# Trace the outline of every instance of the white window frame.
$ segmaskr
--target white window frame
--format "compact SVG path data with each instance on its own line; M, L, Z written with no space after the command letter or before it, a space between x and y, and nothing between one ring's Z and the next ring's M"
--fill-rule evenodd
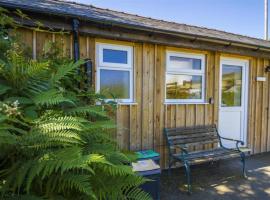
M133 75L133 47L131 46L117 45L113 44L101 43L96 43L96 61L97 65L96 86L96 92L100 92L100 70L111 70L128 71L130 75L129 80L130 78L129 89L129 99L106 99L106 101L111 101L115 100L119 103L132 103L133 101L133 93L134 89L133 80L134 80ZM127 51L127 63L117 63L103 62L103 49L109 49L114 50Z
M191 103L205 103L205 56L204 54L197 54L191 53L179 52L167 51L166 54L166 65L165 84L165 103L176 103L180 104ZM202 77L202 90L201 99L167 99L166 84L166 76L167 74L174 75L198 75ZM170 66L170 56L173 56L187 58L200 59L201 61L201 68L200 70L194 69L171 69Z

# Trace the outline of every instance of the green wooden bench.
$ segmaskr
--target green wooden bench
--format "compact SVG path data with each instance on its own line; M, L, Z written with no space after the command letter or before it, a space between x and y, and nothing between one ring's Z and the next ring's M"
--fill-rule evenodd
M187 179L188 192L191 193L191 186L190 165L194 165L209 162L217 161L222 159L226 159L230 158L239 157L243 165L242 171L245 178L246 177L245 168L245 152L240 149L239 145L244 145L243 141L226 138L220 136L216 127L216 125L209 125L205 126L182 127L178 128L165 128L164 133L166 137L169 153L169 171L172 165L176 162L181 162L185 168ZM223 140L227 140L235 142L235 148L231 149L224 146L222 142ZM192 151L188 150L204 145L212 146L212 148L206 150ZM180 152L176 152L178 148Z

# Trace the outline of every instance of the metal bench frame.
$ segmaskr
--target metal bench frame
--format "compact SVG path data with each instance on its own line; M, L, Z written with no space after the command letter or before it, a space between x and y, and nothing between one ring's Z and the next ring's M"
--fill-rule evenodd
M169 139L169 132L172 131L176 131L173 133L177 136L178 134L181 135L181 130L190 130L192 134L192 129L200 128L201 129L207 129L212 128L215 132L217 136L219 145L219 149L221 148L227 151L236 153L235 152L239 153L240 159L241 157L242 167L242 172L244 177L246 177L245 162L245 156L246 158L245 152L241 151L239 144L244 145L244 142L240 140L237 140L220 136L216 127L216 125L209 125L207 126L196 126L190 127L170 128L166 128L164 129L164 133L166 137L167 144L169 152L169 174L173 164L176 162L182 162L183 165L185 169L187 179L188 193L191 194L191 178L190 165L191 165L188 158L192 153L189 152L187 146L184 144L175 144L172 142L174 141ZM225 140L235 142L235 147L234 149L228 148L223 145L222 140ZM181 152L180 154L176 156L174 152L176 147L180 148ZM203 153L202 154L208 150L201 150L200 153ZM194 142L192 146L196 146L196 142ZM204 162L209 162L214 160L213 159L211 161L211 159ZM223 158L218 158L220 159L215 159L215 161L220 160ZM214 147L212 150L215 151ZM208 158L206 157L204 156L204 158Z

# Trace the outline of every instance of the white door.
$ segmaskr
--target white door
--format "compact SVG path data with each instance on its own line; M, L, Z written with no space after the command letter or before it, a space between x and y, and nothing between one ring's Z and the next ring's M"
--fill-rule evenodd
M224 137L241 140L245 142L246 146L247 124L247 117L248 79L248 60L242 60L226 58L221 58L220 75L220 90L219 117L219 121L218 126L220 135ZM222 142L226 147L235 148L235 142L233 142L222 140Z

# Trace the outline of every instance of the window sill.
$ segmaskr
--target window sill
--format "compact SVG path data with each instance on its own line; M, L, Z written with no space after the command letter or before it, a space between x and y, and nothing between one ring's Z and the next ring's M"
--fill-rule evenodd
M124 105L138 105L138 103L136 102L117 102L117 105L121 105L119 106Z
M164 105L206 105L211 103L205 102L164 102Z

